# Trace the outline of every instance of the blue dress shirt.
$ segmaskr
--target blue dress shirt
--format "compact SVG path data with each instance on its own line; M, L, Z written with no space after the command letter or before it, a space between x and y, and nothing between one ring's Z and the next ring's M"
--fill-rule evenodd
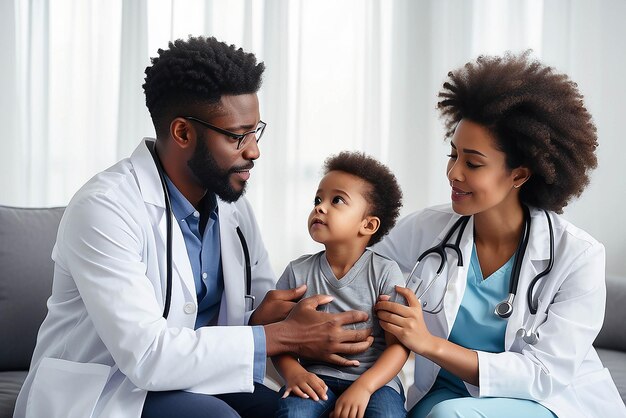
M189 259L191 264L197 296L198 310L195 328L208 325L215 325L218 318L222 295L224 290L224 283L221 259L221 253L218 206L216 197L214 193L207 193L200 202L200 211L195 209L166 175L166 181L170 198L172 211L181 229ZM255 382L262 383L265 374L266 354L265 334L263 326L253 326L254 350L254 360L253 377Z

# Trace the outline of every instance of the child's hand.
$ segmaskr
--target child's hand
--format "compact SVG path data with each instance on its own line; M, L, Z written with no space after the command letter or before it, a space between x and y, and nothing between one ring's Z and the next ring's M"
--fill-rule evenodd
M314 401L323 400L327 400L327 396L326 393L328 388L323 380L313 373L304 371L293 374L286 379L286 388L282 398L286 398L292 393L302 398L316 400Z
M357 381L355 381L336 401L334 409L330 414L330 418L363 418L372 393Z

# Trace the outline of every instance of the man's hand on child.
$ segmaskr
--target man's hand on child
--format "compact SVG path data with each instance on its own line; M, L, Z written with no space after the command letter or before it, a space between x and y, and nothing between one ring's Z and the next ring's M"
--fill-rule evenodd
M327 396L326 393L328 388L324 381L316 375L305 370L304 370L286 378L285 392L282 398L288 397L291 393L302 398L311 399L315 401L323 400L327 400Z
M359 418L363 418L366 409L370 399L371 393L364 385L360 385L358 381L355 381L336 401L334 409L330 414L330 418L350 418L354 417Z
M342 366L358 366L360 362L343 357L339 354L355 354L363 352L373 344L372 329L344 329L345 325L367 321L368 315L363 311L350 311L338 313L327 313L317 311L318 306L332 301L332 297L327 295L316 295L301 300L294 308L283 322L293 333L291 340L295 343L291 352L295 353L300 357L311 358Z
M306 285L301 286L293 289L281 290L272 290L268 292L256 310L251 316L249 322L250 325L264 325L280 321L286 318L297 302L304 294L306 290Z

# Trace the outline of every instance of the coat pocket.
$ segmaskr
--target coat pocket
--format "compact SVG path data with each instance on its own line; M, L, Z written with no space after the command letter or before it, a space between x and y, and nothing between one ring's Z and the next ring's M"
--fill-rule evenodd
M81 363L52 358L43 358L37 370L29 395L26 410L26 418L38 418L42 417L55 418L87 418L92 416L96 404L109 377L111 367L106 365L91 363Z

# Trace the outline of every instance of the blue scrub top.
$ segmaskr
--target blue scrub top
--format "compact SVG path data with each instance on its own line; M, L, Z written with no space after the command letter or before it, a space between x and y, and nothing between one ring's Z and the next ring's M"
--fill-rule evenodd
M466 289L460 307L448 340L454 343L473 350L497 353L504 351L504 340L507 321L494 314L495 306L508 296L509 284L515 256L511 257L504 265L484 280L480 267L475 244L472 249L470 265L468 271ZM462 380L442 368L431 391L444 387L466 396L470 396Z

